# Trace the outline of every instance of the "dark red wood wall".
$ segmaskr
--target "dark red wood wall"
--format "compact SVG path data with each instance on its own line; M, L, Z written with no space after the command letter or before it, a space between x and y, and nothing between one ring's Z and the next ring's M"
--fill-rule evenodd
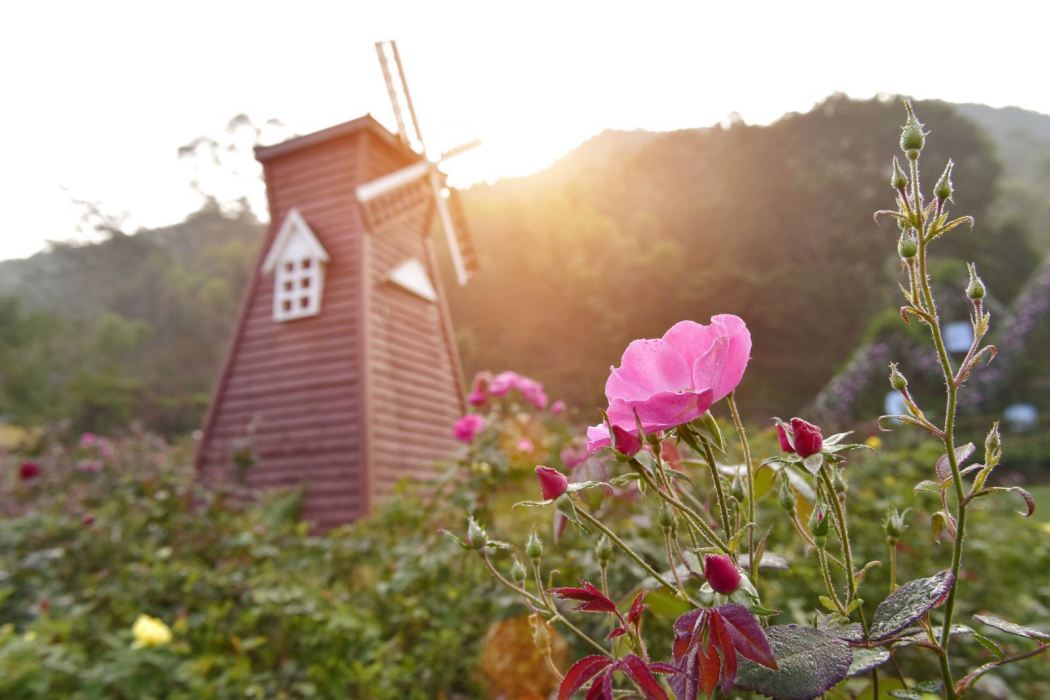
M247 443L256 462L245 474L245 485L256 488L305 484L304 517L323 530L369 513L377 500L402 476L422 476L455 446L448 431L462 409L462 380L443 297L436 305L385 282L389 270L407 256L421 257L430 268L432 280L441 285L430 243L423 235L426 211L399 227L374 234L365 231L354 195L356 185L409 164L412 157L369 117L262 152L272 222L253 275L206 421L197 464L204 479L233 479L232 452ZM298 208L329 254L320 316L279 323L272 318L273 277L259 268L278 229L291 208Z

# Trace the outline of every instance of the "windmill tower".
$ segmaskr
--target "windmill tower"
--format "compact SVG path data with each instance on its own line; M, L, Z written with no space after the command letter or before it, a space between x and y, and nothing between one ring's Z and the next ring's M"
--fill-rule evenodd
M305 488L304 517L322 530L368 514L401 477L423 477L455 447L449 428L464 409L463 384L451 323L429 231L435 218L448 244L458 284L465 284L476 269L476 258L456 192L447 188L439 165L473 144L432 160L427 156L395 44L381 41L376 47L399 129L394 135L369 115L272 146L255 148L263 168L272 222L244 298L226 358L205 422L195 465L205 480L239 480L252 489L302 484Z

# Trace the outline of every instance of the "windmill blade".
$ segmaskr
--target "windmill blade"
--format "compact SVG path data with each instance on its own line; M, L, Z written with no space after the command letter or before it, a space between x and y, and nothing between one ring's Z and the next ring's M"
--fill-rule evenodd
M395 221L401 220L426 205L432 194L432 187L428 176L435 168L427 161L422 161L358 186L355 190L355 196L360 204L368 228L374 231L379 230Z
M478 268L476 249L470 236L461 202L457 191L449 188L447 198L443 193L444 189L436 168L431 175L432 190L439 221L446 238L458 282L462 286L467 284Z
M377 54L397 124L399 136L403 142L411 147L416 148L425 155L426 150L398 51L395 40L375 42ZM405 112L410 117L415 139L414 144L406 127Z
M464 143L449 150L442 153L437 162L440 164L447 160L479 147L481 144L481 139L474 139L474 140Z

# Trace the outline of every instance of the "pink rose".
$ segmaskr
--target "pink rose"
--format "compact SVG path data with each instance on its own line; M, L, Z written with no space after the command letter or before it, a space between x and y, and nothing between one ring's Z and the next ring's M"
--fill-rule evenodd
M568 487L568 480L566 476L555 469L544 466L536 466L535 471L540 484L541 493L544 500L551 500L556 499L566 492Z
M495 376L489 381L487 391L488 395L497 397L504 396L517 386L520 376L516 372L506 371Z
M534 444L530 439L526 438L522 438L517 442L516 447L518 451L526 453L530 453L534 451Z
M485 429L487 423L484 417L478 414L467 414L456 421L453 430L453 436L458 440L466 444L472 443L476 436Z
M675 324L659 339L636 340L629 344L621 359L621 365L613 369L606 384L606 396L609 402L607 414L612 425L632 433L637 433L635 413L646 433L662 431L690 422L705 413L713 403L727 396L741 381L750 356L751 338L743 319L732 315L713 316L709 326L686 320ZM594 449L609 444L608 432L601 426L587 430L589 448Z
M559 399L552 403L550 409L551 414L557 416L562 414L567 410L567 405L565 401Z

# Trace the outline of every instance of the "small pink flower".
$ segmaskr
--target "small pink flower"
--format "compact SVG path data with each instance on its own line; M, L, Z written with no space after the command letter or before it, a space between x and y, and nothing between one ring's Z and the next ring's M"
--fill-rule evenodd
M777 422L777 434L781 448L787 453L795 453L804 458L820 452L823 445L822 433L820 428L800 418L796 417L790 420L791 435L789 435L781 423Z
M534 445L532 441L528 438L521 438L516 444L517 450L524 453L530 453L534 451Z
M471 393L468 398L470 404L477 407L482 405L487 401L488 395L488 389L493 376L487 371L477 372L473 380Z
M25 462L20 465L19 472L19 476L22 481L28 482L38 478L41 474L41 470L38 464L31 462Z
M531 403L536 408L541 410L547 407L548 401L548 397L540 383L527 377L518 375L516 383L516 387L525 399Z
M517 386L520 376L516 372L506 371L495 376L489 381L487 391L488 395L497 397L504 396Z
M567 405L565 401L559 399L552 403L550 409L551 414L557 416L562 414L567 410Z
M485 418L478 414L467 414L456 421L453 430L453 436L458 440L466 444L472 443L478 434L484 430L487 424Z
M80 436L79 443L81 447L92 447L96 445L98 441L98 437L94 434L90 432L85 432Z
M483 406L486 402L488 397L484 392L478 391L472 391L468 397L468 401L472 406L479 407Z
M740 573L728 555L706 555L704 559L704 575L713 590L723 594L730 594L739 587L741 579Z
M571 470L586 461L589 455L586 449L575 445L567 447L561 451L560 456L562 462L565 468Z
M713 316L709 326L686 320L675 324L659 339L644 339L632 341L624 352L619 367L613 368L606 384L606 396L609 401L607 414L612 424L630 432L636 432L636 415L645 433L659 432L694 420L735 389L742 378L750 357L751 339L745 323L738 317L731 315ZM594 449L609 444L608 434L603 439L599 431L588 430L589 443Z
M539 481L543 500L551 500L556 499L566 492L568 487L568 480L566 476L555 469L544 466L536 466L535 471Z

